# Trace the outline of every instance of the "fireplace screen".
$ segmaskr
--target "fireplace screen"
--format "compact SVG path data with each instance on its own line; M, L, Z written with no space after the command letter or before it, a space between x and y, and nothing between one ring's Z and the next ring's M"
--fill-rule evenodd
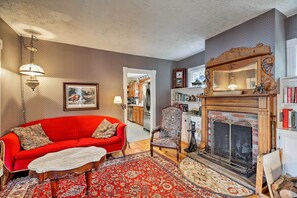
M217 121L214 121L213 130L213 142L211 150L212 154L216 155L225 159L235 164L246 167L251 166L252 162L252 127L248 126L244 126Z

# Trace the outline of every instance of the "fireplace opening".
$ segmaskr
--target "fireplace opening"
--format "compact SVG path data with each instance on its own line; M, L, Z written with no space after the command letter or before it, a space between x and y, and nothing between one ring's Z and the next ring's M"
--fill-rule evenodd
M228 166L228 168L235 170L240 173L248 177L254 174L256 165L253 161L253 146L252 142L253 134L253 129L251 125L247 122L236 122L232 123L228 121L213 120L211 129L209 145L207 147L204 153L211 158L219 162Z

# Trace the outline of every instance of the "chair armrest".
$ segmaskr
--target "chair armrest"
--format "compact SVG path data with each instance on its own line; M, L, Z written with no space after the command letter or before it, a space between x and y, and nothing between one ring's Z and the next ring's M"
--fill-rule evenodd
M116 136L118 136L121 140L121 145L125 145L125 144L127 140L126 132L125 129L126 125L127 124L120 122L118 126L117 127L116 132Z
M162 127L158 126L154 128L153 128L151 133L153 134L160 131L162 129L160 128Z
M1 159L3 160L4 164L8 169L9 171L13 171L13 167L15 156L15 155L21 151L21 147L20 142L17 135L16 134L11 132L12 133L9 133L0 138L1 154Z
M154 134L158 132L160 132L161 128L162 127L158 126L154 128L153 128L151 132L151 138L150 142L152 142L154 137Z

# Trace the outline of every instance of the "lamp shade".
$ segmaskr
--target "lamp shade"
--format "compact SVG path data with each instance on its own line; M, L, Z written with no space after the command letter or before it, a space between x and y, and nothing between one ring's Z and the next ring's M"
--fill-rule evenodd
M33 63L29 63L29 64L22 65L20 68L20 73L23 74L33 76L40 76L44 75L44 70L39 66Z
M33 63L29 63L29 64L22 65L19 70L20 73L23 74L33 76L40 76L45 74L43 69L39 66Z
M117 104L122 104L122 100L121 96L115 96L114 99L114 103Z

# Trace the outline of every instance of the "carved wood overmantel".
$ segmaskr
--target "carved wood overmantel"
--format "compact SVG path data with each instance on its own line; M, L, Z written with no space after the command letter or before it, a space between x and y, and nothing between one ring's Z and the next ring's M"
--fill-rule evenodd
M209 126L209 111L234 112L252 114L256 114L258 118L258 149L259 155L269 152L275 145L275 140L272 138L275 137L276 97L277 89L277 85L273 77L272 70L274 62L274 58L268 45L259 44L255 47L251 48L244 47L238 48L233 48L223 53L216 58L212 58L206 65L206 70L205 72L207 88L205 88L205 95L200 97L202 101L202 137L200 149L205 149L208 144ZM231 79L226 83L221 76L237 77L238 87L234 90L228 90ZM256 187L258 192L262 190L262 179L261 168L258 164L257 169L257 182ZM252 79L257 86L256 89L248 86L248 80ZM246 67L249 69L240 70ZM247 75L255 75L251 77Z

